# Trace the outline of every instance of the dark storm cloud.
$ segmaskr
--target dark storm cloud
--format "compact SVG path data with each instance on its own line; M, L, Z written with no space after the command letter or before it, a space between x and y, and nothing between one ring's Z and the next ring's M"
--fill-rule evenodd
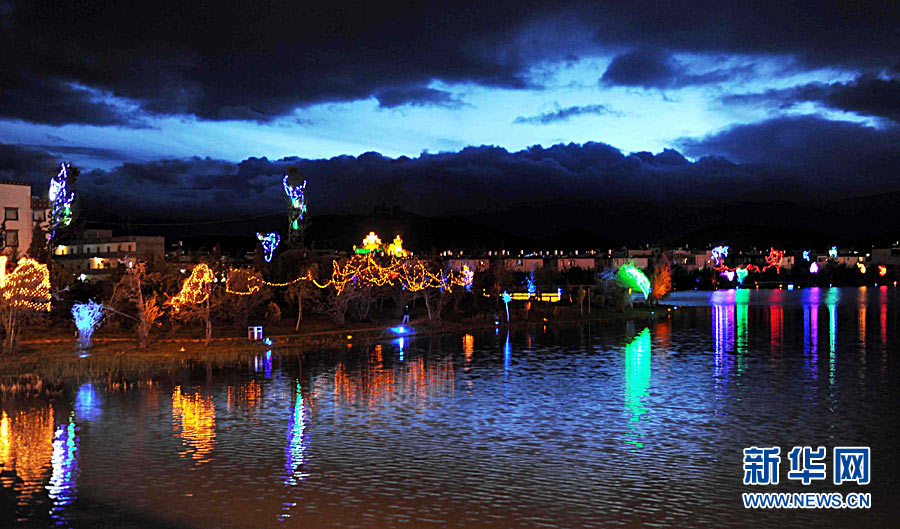
M601 78L600 83L607 86L636 86L646 88L677 88L694 85L700 85L717 83L733 79L738 75L746 72L747 68L723 68L697 74L686 73L687 66L678 62L669 54L661 50L652 50L642 49L629 52L615 57Z
M594 105L573 106L562 108L532 116L518 116L514 121L515 124L548 124L567 121L572 117L582 115L605 115L610 114L619 115L621 114L602 104L592 104Z
M10 71L0 74L0 116L8 118L54 125L62 125L71 123L97 125L125 125L131 127L145 127L141 114L131 109L125 109L105 99L94 91L60 79L49 79L39 80L28 74Z
M18 146L0 143L0 180L24 182L39 186L45 186L50 173L58 163L54 157L39 148Z
M376 91L375 95L381 108L393 108L405 105L418 106L437 106L451 108L457 108L463 105L463 102L453 97L451 93L441 90L430 88L426 86L410 86L408 87L396 87L383 89Z
M796 172L798 181L805 181L811 192L838 195L863 189L873 190L897 185L896 167L900 167L900 127L896 126L880 129L856 123L827 120L817 116L793 116L777 118L757 123L734 126L701 139L684 139L679 142L684 152L690 156L716 155L744 164L761 164L769 167L788 168Z
M885 118L900 123L900 78L883 78L872 75L864 75L851 82L827 84L821 83L812 83L784 89L775 89L757 93L735 94L724 96L721 100L726 104L744 104L785 108L804 102L816 102L830 108L852 112L870 116Z
M517 89L537 86L530 73L535 64L564 61L571 57L607 56L610 50L665 50L658 56L621 55L606 76L606 82L633 86L662 87L714 82L727 72L686 75L668 54L678 52L729 53L793 58L799 65L828 65L852 69L888 68L898 63L900 2L873 2L854 8L807 2L702 2L690 4L644 0L629 3L629 7L537 2L444 3L407 5L332 2L315 8L292 2L235 3L57 2L6 2L0 35L0 87L3 93L0 115L34 122L139 125L142 115L193 115L203 119L267 121L309 104L377 98L385 108L408 104L451 104L446 95L425 89L433 80ZM593 39L576 37L593 33Z
M774 194L800 200L848 194L875 193L900 189L895 170L900 164L900 128L877 129L853 123L829 121L812 115L777 119L731 128L705 138L681 140L682 151L698 160L693 163L675 150L626 154L604 143L561 144L548 148L538 146L515 152L492 146L470 147L457 151L391 159L375 152L316 160L292 157L279 160L252 157L237 164L208 157L124 164L108 171L98 170L83 173L78 185L83 195L101 209L156 214L171 210L175 216L234 215L277 210L284 206L280 181L287 168L295 165L308 181L310 212L368 211L374 203L395 206L419 213L433 215L496 210L545 201L635 201L668 205L710 203L740 199L770 200ZM4 178L43 182L57 160L33 149L0 145L0 173Z

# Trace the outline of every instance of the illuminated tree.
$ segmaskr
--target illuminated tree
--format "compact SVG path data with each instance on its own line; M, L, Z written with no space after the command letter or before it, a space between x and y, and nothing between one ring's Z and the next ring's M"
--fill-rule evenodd
M617 274L618 278L629 288L640 291L644 294L645 299L649 299L651 288L651 283L644 273L632 263L629 262L620 267Z
M288 300L297 301L298 315L295 328L295 331L299 331L300 326L303 316L303 302L304 298L310 299L319 291L311 281L298 281L289 286L285 294ZM308 270L308 275L311 280L317 278L318 274L318 263L313 263Z
M280 242L280 236L276 233L272 232L267 234L257 233L257 237L261 244L264 254L265 262L271 262L275 250L278 246Z
M134 303L137 316L133 318L138 322L136 328L139 346L144 349L147 345L150 331L154 323L163 313L163 307L157 302L157 296L155 292L148 297L144 298L143 289L143 284L146 273L145 264L141 263L128 270L114 288L111 303L123 302Z
M57 172L50 180L48 197L51 204L49 222L51 239L55 238L59 230L68 226L72 223L75 215L74 203L75 199L74 187L80 172L68 162L61 163Z
M78 332L80 345L82 349L90 348L92 336L94 332L101 322L104 314L104 308L102 304L95 303L92 299L86 303L78 303L74 304L71 312Z
M174 317L189 321L195 319L199 319L205 323L205 344L208 345L211 339L210 300L214 275L211 269L203 262L194 267L189 277L183 281L181 291L166 302L173 308Z
M586 292L583 287L579 287L576 294L576 298L579 304L580 314L583 318L584 312L583 307L583 303L586 296Z
M288 231L288 243L290 247L303 246L303 237L305 229L305 220L307 208L305 192L307 183L305 179L299 184L291 183L300 180L298 168L294 167L289 167L282 181L285 196L290 207L288 217L289 224Z
M657 302L662 299L670 293L672 288L671 273L671 266L669 260L663 255L655 264L653 272L650 279L651 285L651 299Z
M47 266L29 258L24 258L19 260L15 269L11 274L7 274L7 256L0 256L0 320L5 332L3 347L5 352L13 352L17 346L22 323L38 312L46 312L50 310L50 274Z

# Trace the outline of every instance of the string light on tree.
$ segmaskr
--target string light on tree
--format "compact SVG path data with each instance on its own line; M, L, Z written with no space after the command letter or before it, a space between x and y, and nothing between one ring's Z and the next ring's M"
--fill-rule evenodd
M856 265L860 272L860 273L865 274L867 270L867 268L865 264L861 262L857 262Z
M837 259L838 255L838 250L836 246L832 246L829 250L828 252L830 260L831 259Z
M739 284L742 285L747 276L748 276L749 272L746 268L737 268L739 269L735 270L735 274L737 278Z
M50 275L47 266L30 258L23 258L19 260L15 269L10 275L6 272L8 256L0 256L0 287L4 304L11 307L24 308L36 311L49 311L51 307L50 282Z
M506 291L504 290L502 294L502 299L505 305L506 310L507 320L509 323L510 319L510 318L508 306L509 302L512 300L512 296Z
M55 234L56 229L69 225L72 220L72 203L75 197L74 192L70 192L68 188L68 171L70 167L70 163L64 162L60 164L60 169L56 176L51 179L49 190L49 199L52 205L50 213L51 237Z
M301 230L303 220L307 210L307 206L305 200L305 192L307 181L303 180L302 184L298 185L291 185L289 182L289 175L285 174L282 181L285 194L291 206L290 223L289 242L293 243L295 234Z
M534 278L534 271L532 270L526 278L524 283L526 287L527 292L530 294L536 294L536 286Z
M887 269L885 265L878 265L877 270L878 268L878 274L881 278L887 274Z
M266 234L257 233L258 240L260 241L264 252L264 257L266 262L270 262L273 256L273 254L280 242L280 237L277 233L271 232Z
M803 259L807 261L810 261L810 253L808 250L804 250L802 256L803 254Z
M474 276L474 272L470 269L468 265L463 265L462 269L463 283L465 287L466 291L471 291Z
M811 274L817 274L819 270L819 266L816 262L812 262L810 265L809 270Z
M185 280L179 293L175 296L169 299L168 303L174 307L177 312L182 305L191 304L197 304L205 302L209 296L209 285L214 280L214 275L211 269L204 263L200 263L194 267L189 277Z
M445 274L442 270L432 271L422 262L416 258L399 259L392 257L384 264L379 263L371 254L354 254L343 265L337 261L333 261L331 278L327 281L320 283L313 276L311 271L295 280L283 283L274 283L266 281L248 271L236 269L231 271L226 282L226 291L231 294L248 295L258 291L262 286L283 287L302 281L309 281L322 290L331 286L340 296L350 284L358 288L369 286L379 287L400 285L410 292L418 292L428 288L444 289L451 293L453 286L471 287L473 274L468 275L453 271Z
M90 346L93 333L98 328L103 316L104 310L104 306L89 299L88 303L75 303L72 308L72 313L79 336L80 345L82 349L86 348Z
M299 210L301 220L303 215L306 211L305 196L306 180L304 180L302 184L295 186L289 184L289 175L285 174L283 178L283 187L286 195L290 201L292 208Z

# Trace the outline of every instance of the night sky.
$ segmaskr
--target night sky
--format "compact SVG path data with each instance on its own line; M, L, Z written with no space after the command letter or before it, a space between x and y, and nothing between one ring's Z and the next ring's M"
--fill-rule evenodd
M310 213L356 212L382 203L429 215L469 215L538 231L533 208L556 212L552 228L613 229L635 237L652 238L652 222L682 223L686 230L742 222L825 230L841 236L891 236L900 226L895 207L900 196L900 2L835 3L634 1L602 4L491 1L480 7L446 1L429 7L397 4L327 2L312 8L297 2L108 2L0 2L0 178L46 184L48 169L65 158L83 169L77 188L93 213L158 216L240 216L282 208L280 178L287 165L299 166L308 180ZM645 226L631 233L623 217L642 215Z

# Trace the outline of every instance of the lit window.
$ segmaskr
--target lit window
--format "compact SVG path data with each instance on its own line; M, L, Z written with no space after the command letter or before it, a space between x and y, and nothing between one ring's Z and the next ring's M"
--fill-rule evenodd
M18 212L18 208L5 208L5 220L19 220Z

